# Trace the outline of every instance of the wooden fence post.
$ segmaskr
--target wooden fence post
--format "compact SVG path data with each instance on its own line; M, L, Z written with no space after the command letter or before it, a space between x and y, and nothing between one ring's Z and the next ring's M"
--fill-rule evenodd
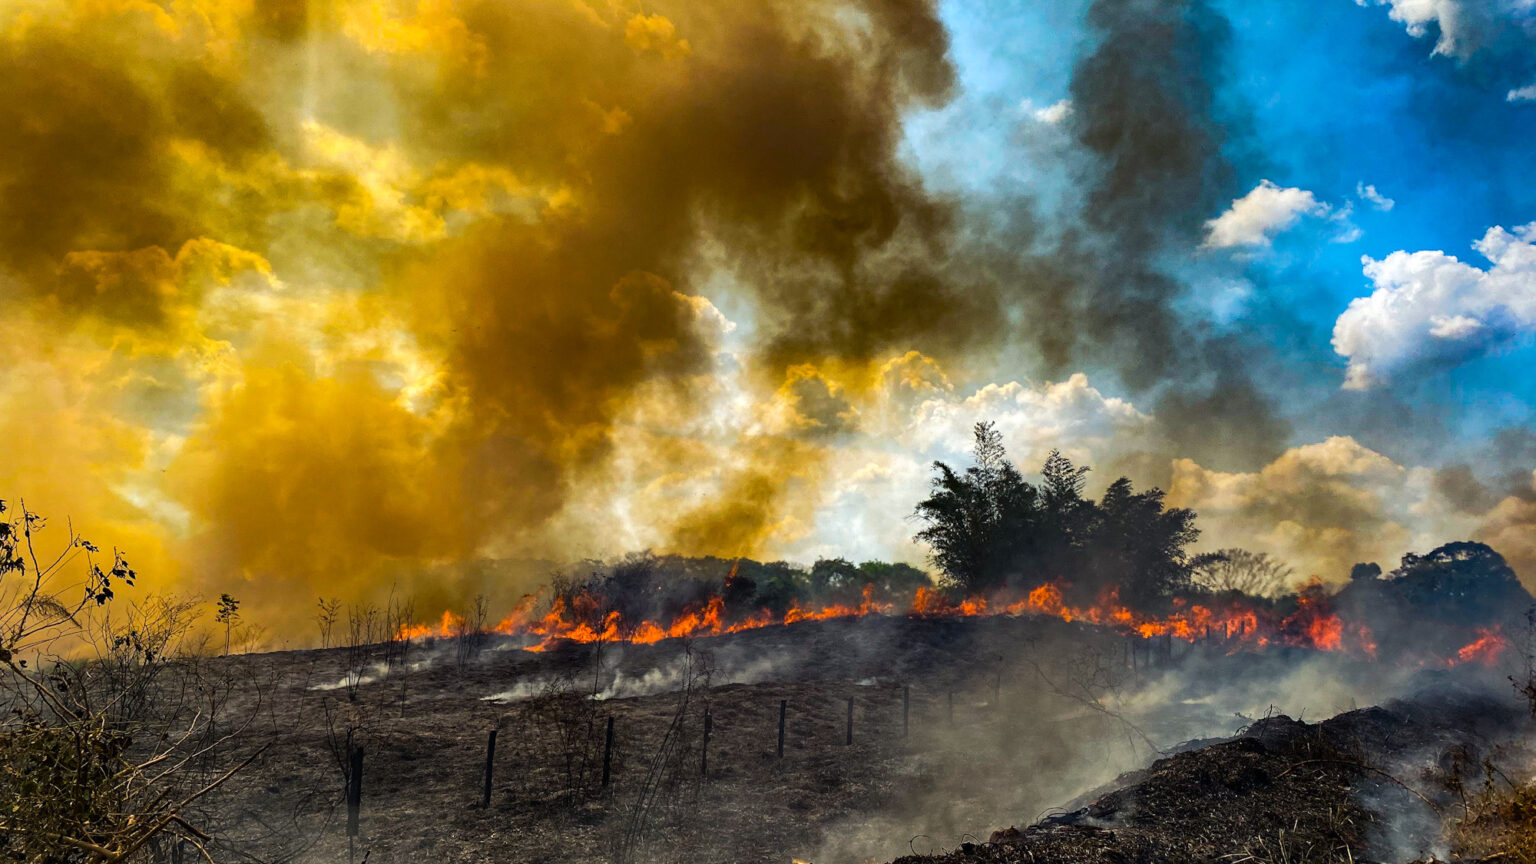
M784 746L785 730L787 707L787 700L781 699L779 714L777 744L777 757L782 759L784 751Z
M347 834L350 839L359 835L360 810L363 776L363 748L355 747L349 752L349 768L346 794L347 808Z
M489 733L484 773L482 804L484 810L490 807L492 793L494 764L497 736L497 729L493 728Z
M702 744L701 767L701 777L707 778L708 774L708 749L710 737L712 730L712 714L710 710L706 708L704 719L704 724Z
M603 763L602 786L605 790L609 786L611 771L611 759L614 735L614 716L610 714L607 720Z
M910 685L903 685L903 738L907 739L909 735L910 697Z

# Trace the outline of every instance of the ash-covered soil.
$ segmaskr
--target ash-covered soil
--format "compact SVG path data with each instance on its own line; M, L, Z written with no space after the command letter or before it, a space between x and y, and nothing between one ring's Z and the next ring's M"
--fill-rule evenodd
M1460 817L1468 792L1493 779L1485 775L1484 758L1529 764L1530 754L1519 744L1529 719L1510 702L1441 681L1407 699L1339 715L1315 725L1280 716L1265 718L1230 740L1207 744L1159 760L1074 803L1072 807L1026 828L995 831L986 842L968 842L944 855L902 857L897 864L928 862L1170 862L1334 862L1436 860L1454 858L1447 845L1447 820Z
M413 646L390 664L383 646L243 656L220 662L232 695L220 710L220 730L232 738L204 768L211 776L264 748L247 769L207 799L196 816L218 837L223 860L337 861L400 862L546 861L853 862L902 860L999 861L1237 861L1408 860L1441 850L1438 823L1425 815L1451 806L1446 778L1477 776L1484 756L1514 754L1524 717L1497 670L1430 674L1302 651L1229 655L1221 643L1132 642L1102 631L1043 619L925 620L871 618L798 624L708 639L650 645L572 645L537 654L502 640L470 652L451 641ZM365 752L359 834L347 837L342 764L348 736ZM498 737L489 807L482 804L487 738L493 728ZM609 718L614 730L606 787L602 781ZM783 757L777 755L780 702L786 703ZM853 699L853 744L847 744L847 700ZM992 832L1012 826L1018 833L992 843Z

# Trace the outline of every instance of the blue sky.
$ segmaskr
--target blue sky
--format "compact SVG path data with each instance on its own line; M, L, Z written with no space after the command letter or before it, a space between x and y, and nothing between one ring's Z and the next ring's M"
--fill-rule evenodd
M1181 306L1190 317L1208 316L1261 351L1273 351L1280 370L1266 383L1293 425L1296 442L1344 433L1406 457L1471 453L1497 428L1536 422L1536 378L1527 371L1536 360L1529 332L1489 355L1396 377L1381 393L1340 392L1345 362L1328 343L1336 321L1352 299L1370 294L1373 286L1362 272L1362 255L1380 260L1395 251L1440 250L1480 269L1489 263L1471 247L1492 225L1512 229L1536 221L1536 101L1508 101L1508 92L1536 80L1536 47L1513 37L1462 58L1435 54L1436 26L1416 38L1382 6L1335 0L1313 5L1263 0L1217 4L1233 31L1216 97L1236 120L1226 154L1243 192L1265 181L1310 192L1338 219L1306 219L1274 235L1272 246L1224 254L1224 250L1173 250L1164 266L1179 273L1190 288ZM1009 3L951 0L942 5L961 88L952 104L908 118L907 154L931 184L984 200L1004 189L1022 191L1041 212L1075 207L1071 136L1036 121L1033 114L1067 97L1074 63L1092 45L1083 25L1087 2ZM1416 430L1371 429L1372 406L1387 398L1439 419ZM1358 195L1363 183L1394 203L1385 211ZM1358 238L1338 243L1348 226L1358 229Z

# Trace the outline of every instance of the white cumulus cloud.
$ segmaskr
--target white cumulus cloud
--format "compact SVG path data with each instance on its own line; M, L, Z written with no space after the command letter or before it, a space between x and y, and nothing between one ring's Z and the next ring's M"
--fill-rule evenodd
M1067 119L1072 113L1072 104L1070 100L1064 99L1053 104L1035 111L1032 117L1041 122L1056 125Z
M1020 101L1019 110L1038 123L1053 126L1059 125L1072 116L1073 106L1070 99L1062 99L1049 105L1041 106L1028 97Z
M1510 90L1507 95L1507 101L1513 102L1528 101L1536 101L1536 83L1523 87Z
M1091 384L1085 374L1076 372L1060 383L1028 384L1015 381L987 384L967 396L948 393L924 400L914 408L902 437L923 449L932 458L946 458L969 450L972 426L979 420L993 420L1009 445L1010 452L1024 471L1036 471L1050 450L1057 447L1074 460L1089 464L1121 444L1149 432L1153 419L1122 398L1107 396Z
M1536 11L1536 3L1531 0L1355 0L1358 6L1389 6L1389 18L1403 24L1408 34L1416 38L1427 37L1432 31L1438 34L1432 54L1466 60L1510 28L1530 21Z
M1463 22L1466 16L1462 4L1457 0L1384 0L1389 7L1389 17L1405 25L1408 33L1415 38L1421 38L1429 32L1430 25L1436 25L1441 32L1433 53L1450 56L1461 56L1466 49ZM1367 5L1366 0L1357 0L1357 5ZM1382 0L1377 0L1377 5L1382 5Z
M1303 215L1323 217L1329 215L1331 208L1316 198L1312 192L1295 187L1282 187L1268 180L1262 180L1258 186L1242 197L1234 200L1230 208L1216 218L1206 222L1207 235L1202 248L1222 248L1268 246L1275 235L1295 225Z
M1394 252L1381 260L1362 257L1363 269L1376 288L1369 296L1354 299L1336 321L1332 342L1335 351L1348 360L1345 389L1367 389L1407 369L1445 367L1494 351L1536 331L1536 222L1510 231L1494 226L1473 247L1493 265L1483 270L1440 251Z
M1397 202L1381 194L1374 185L1368 185L1363 183L1357 183L1357 197L1371 204L1373 208L1383 212L1391 211Z

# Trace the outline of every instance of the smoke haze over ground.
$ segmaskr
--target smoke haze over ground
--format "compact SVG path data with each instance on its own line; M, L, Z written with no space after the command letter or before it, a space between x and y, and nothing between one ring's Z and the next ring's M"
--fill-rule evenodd
M1361 748L1353 753L1434 797L1449 753L1495 756L1509 770L1525 770L1517 740L1523 710L1504 677L1518 669L1518 657L1432 670L1296 648L1249 652L1219 638L1188 643L1123 637L1105 629L1030 616L977 619L842 619L650 645L567 645L531 654L491 640L467 656L454 638L418 643L397 666L348 649L237 657L229 661L264 694L254 740L277 734L280 745L244 782L207 805L222 818L226 847L260 855L291 848L307 861L340 854L341 832L320 830L324 809L303 805L299 790L335 785L335 767L304 754L324 751L325 717L347 722L368 755L361 842L375 859L391 860L429 850L441 860L470 860L493 853L562 861L607 860L656 770L671 778L649 811L654 821L638 859L876 861L983 842L991 831L1071 814L1109 790L1136 782L1148 764L1250 730L1277 749L1288 715L1312 723L1376 703L1388 706L1342 722ZM1371 788L1370 796L1336 802L1360 822L1355 859L1404 860L1445 848L1432 812L1399 790ZM479 796L486 729L502 729L491 808L466 807ZM604 718L612 716L617 729L612 787L599 793ZM1251 815L1283 823L1321 818L1322 802L1314 808ZM697 779L705 710L710 716L709 780ZM1195 822L1227 794L1216 794L1180 805ZM787 702L785 756L775 756L779 700ZM228 707L231 721L245 716L255 691ZM848 699L854 702L854 744L845 744ZM1230 826L1211 821L1198 828L1214 838ZM1217 762L1210 772L1242 771L1240 764ZM242 814L265 812L265 827Z

